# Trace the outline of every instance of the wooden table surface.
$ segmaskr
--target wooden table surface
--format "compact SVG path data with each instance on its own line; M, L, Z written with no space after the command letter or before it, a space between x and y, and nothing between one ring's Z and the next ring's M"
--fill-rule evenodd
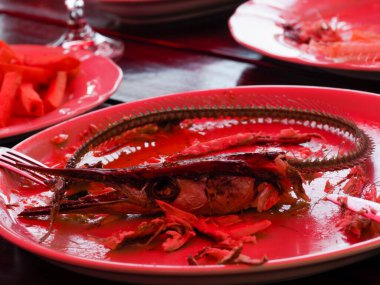
M341 77L327 72L280 62L263 57L238 45L229 34L227 23L231 11L203 19L196 19L171 25L139 26L130 26L118 23L107 17L100 17L101 13L95 3L89 3L86 11L90 22L97 30L121 39L125 42L125 54L117 63L122 69L124 73L123 81L119 89L103 107L120 103L167 94L195 90L248 85L313 85L354 89L380 93L380 86L378 82ZM0 2L0 38L12 44L46 44L56 39L64 30L65 15L63 1L33 0L18 1L4 0ZM0 238L0 284L24 285L29 284L94 284L117 284L115 283L78 274L53 265L19 248ZM309 277L291 281L285 281L277 284L330 284L339 285L380 284L380 274L378 268L380 256L375 257L345 267ZM7 146L15 145L19 141L14 141Z

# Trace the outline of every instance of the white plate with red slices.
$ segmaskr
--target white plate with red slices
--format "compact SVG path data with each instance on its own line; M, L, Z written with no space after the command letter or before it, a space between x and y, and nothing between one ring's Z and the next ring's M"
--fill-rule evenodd
M357 1L353 0L337 0L332 2L328 0L289 1L269 0L251 0L239 6L229 21L229 28L234 39L243 46L272 58L297 64L322 68L329 71L362 78L379 79L380 63L380 25L378 19L380 6L376 0Z
M122 70L110 59L95 55L93 53L85 51L69 52L68 55L72 56L80 60L79 72L68 82L63 99L59 106L55 109L47 111L44 115L36 117L12 115L8 124L4 127L0 128L0 141L7 141L17 136L36 131L66 120L81 114L103 103L117 90L122 78ZM13 45L12 48L17 54L31 58L42 56L63 55L68 53L61 48L33 45Z

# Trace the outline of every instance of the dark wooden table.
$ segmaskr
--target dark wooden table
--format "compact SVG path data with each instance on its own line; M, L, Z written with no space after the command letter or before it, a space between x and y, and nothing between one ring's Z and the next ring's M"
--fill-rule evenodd
M172 25L144 26L130 26L118 24L106 17L100 17L101 11L96 10L96 5L90 3L87 8L90 23L100 31L124 40L126 48L123 58L117 62L124 72L123 81L119 89L102 107L165 94L194 90L249 85L278 85L283 84L324 86L354 89L380 93L380 83L376 82L342 77L315 69L311 69L275 61L261 56L238 45L231 37L228 30L227 21L231 11L203 19L197 19ZM56 39L64 30L65 15L63 1L35 0L16 1L4 0L0 2L0 38L10 43L46 44ZM115 284L115 283L80 275L60 268L16 247L0 237L0 284L24 285L29 284L94 284ZM378 269L380 255L362 262L306 278L284 282L277 284L330 284L339 285L380 284L380 274ZM8 147L18 143L14 141Z

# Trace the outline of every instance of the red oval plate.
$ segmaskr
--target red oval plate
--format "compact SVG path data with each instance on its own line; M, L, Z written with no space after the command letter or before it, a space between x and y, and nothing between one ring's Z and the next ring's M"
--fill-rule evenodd
M86 51L79 52L70 52L70 55L77 57L81 62L81 68L80 72L74 80L69 84L63 104L58 108L38 118L18 117L13 117L9 126L0 129L0 140L35 131L63 121L83 113L99 105L104 102L116 91L122 80L122 70L110 59L98 56ZM32 45L15 45L11 47L16 51L22 54L34 55L41 54L62 54L66 52L62 49L53 47Z
M320 67L332 70L352 72L346 75L362 76L361 77L377 79L380 68L380 61L370 62L365 60L352 62L339 62L305 51L300 45L287 43L284 39L282 24L304 21L308 20L313 21L318 21L322 19L328 21L335 17L341 22L353 28L364 28L370 26L380 34L380 25L378 20L378 16L380 12L380 7L377 0L355 1L357 0L337 0L333 1L325 0L310 0L304 1L298 0L292 1L270 0L252 0L241 5L235 12L229 21L229 27L232 35L237 42L250 49L269 57L298 64Z
M149 250L141 248L111 252L103 246L97 237L106 235L108 231L120 225L117 223L103 227L86 227L79 222L63 223L56 227L54 232L45 243L38 243L39 238L46 232L47 222L33 220L19 219L16 214L22 209L22 200L32 204L37 198L27 191L14 190L20 181L0 171L0 234L9 241L28 251L69 269L94 276L126 282L137 283L166 284L173 282L184 284L193 284L201 279L209 284L230 284L271 282L313 274L357 261L377 253L380 248L380 237L358 242L349 242L336 226L335 219L339 212L339 208L328 201L319 201L324 194L324 183L306 185L313 206L311 210L302 215L277 215L261 214L261 218L267 216L273 223L258 239L256 245L247 245L245 253L253 257L267 255L269 260L265 265L252 267L231 265L188 266L185 258L195 253L207 243L206 239L198 237L182 249L171 253L164 253L160 247ZM59 148L50 142L51 138L62 133L68 134L67 148L74 146L81 140L80 134L91 126L105 126L110 122L121 119L126 116L168 107L199 106L220 106L253 104L265 106L269 105L300 108L313 107L313 109L346 116L350 118L367 131L377 145L371 163L374 179L380 177L380 164L378 159L380 148L380 115L377 108L380 104L380 95L347 90L311 87L267 86L258 86L226 89L199 91L165 96L119 105L89 113L67 121L36 134L19 144L14 148L44 162L54 163L64 160L66 148ZM329 179L335 175L341 177L342 173L329 173Z

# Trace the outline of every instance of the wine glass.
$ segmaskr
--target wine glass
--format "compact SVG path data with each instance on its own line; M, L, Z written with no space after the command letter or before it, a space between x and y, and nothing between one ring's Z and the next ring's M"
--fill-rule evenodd
M65 33L56 41L50 44L52 46L59 46L69 50L88 50L94 52L95 54L115 59L120 58L124 51L124 45L122 41L112 39L96 32L95 32L87 22L84 13L84 0L65 0L65 5L68 11L67 27Z

